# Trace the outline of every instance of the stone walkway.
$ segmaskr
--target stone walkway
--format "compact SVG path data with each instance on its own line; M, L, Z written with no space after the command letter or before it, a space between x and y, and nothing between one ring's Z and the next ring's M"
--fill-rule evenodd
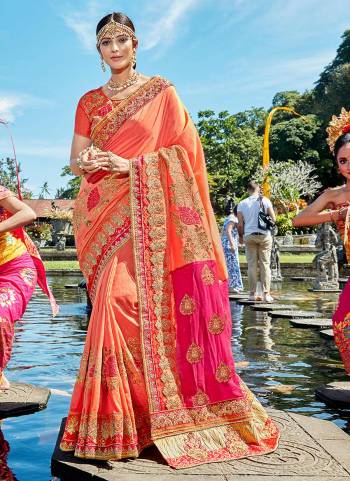
M45 408L50 397L50 390L46 388L35 386L28 384L12 382L8 390L0 390L0 419L32 413Z
M311 481L350 481L350 437L332 423L318 419L275 410L269 411L281 429L281 440L278 450L274 453L264 456L248 458L229 462L208 464L184 470L175 470L167 466L156 449L152 447L144 451L140 458L110 463L94 463L74 458L71 454L61 452L58 448L61 431L52 459L52 475L61 477L62 481L83 481L87 480L100 481L242 481Z

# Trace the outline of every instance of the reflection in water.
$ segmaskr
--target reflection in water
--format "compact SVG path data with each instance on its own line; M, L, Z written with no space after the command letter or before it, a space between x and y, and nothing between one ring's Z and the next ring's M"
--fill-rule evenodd
M52 394L47 408L35 414L7 419L1 427L12 449L8 454L8 445L4 442L2 465L8 469L6 461L16 475L16 479L9 469L8 480L27 481L48 481L52 479L50 472L50 461L57 437L61 419L67 415L72 391L80 361L88 323L84 292L76 289L65 289L64 284L77 284L79 277L51 277L50 282L61 308L59 316L51 320L49 307L45 297L37 290L29 306L22 323L18 324L13 356L9 366L9 378L21 382L27 382L52 388ZM349 419L349 413L332 410L314 398L314 389L320 385L331 381L348 379L333 343L320 338L319 333L314 330L292 328L286 319L272 319L266 314L232 302L233 336L232 344L238 372L247 385L256 393L263 404L279 409L289 410L330 420L346 430ZM284 303L291 302L301 309L318 310L329 318L336 305L338 295L309 293L304 284L284 282L282 291L276 286L274 296Z
M13 473L12 471L9 467L7 462L8 454L10 449L9 444L5 439L5 438L0 428L0 480L3 481L19 481Z

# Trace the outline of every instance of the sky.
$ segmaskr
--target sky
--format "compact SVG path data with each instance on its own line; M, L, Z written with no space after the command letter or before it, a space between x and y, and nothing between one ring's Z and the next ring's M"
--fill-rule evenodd
M160 75L170 80L176 87L181 98L194 118L200 110L228 111L234 113L254 107L269 107L276 92L287 90L304 90L312 88L321 71L334 57L344 31L350 28L348 0L237 0L135 0L131 1L89 0L0 0L0 117L10 122L22 171L22 176L29 179L27 185L37 197L44 182L48 183L53 198L58 188L66 184L68 179L60 176L63 166L68 164L76 103L86 91L103 85L109 78L108 73L103 74L95 47L95 27L101 17L113 11L123 11L133 20L139 40L137 70L147 75ZM0 157L11 155L10 143L4 127L0 125Z

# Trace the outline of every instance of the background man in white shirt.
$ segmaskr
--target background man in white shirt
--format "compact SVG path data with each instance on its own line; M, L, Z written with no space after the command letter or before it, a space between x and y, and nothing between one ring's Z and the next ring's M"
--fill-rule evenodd
M258 278L258 266L260 271L260 280L262 285L264 302L274 302L270 294L271 274L270 264L272 243L272 236L270 230L262 230L258 224L258 220L261 203L265 211L275 222L275 214L270 200L260 195L260 187L256 182L250 181L248 184L247 189L249 196L238 204L238 229L241 241L243 236L248 268L248 279L250 294L250 299L256 299L255 295Z

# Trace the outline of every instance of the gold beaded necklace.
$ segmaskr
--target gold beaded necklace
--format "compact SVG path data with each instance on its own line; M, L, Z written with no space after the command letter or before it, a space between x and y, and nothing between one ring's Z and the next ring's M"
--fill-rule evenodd
M107 89L114 93L118 93L133 85L137 82L139 78L139 74L135 71L125 82L121 83L116 82L111 79L107 82Z

